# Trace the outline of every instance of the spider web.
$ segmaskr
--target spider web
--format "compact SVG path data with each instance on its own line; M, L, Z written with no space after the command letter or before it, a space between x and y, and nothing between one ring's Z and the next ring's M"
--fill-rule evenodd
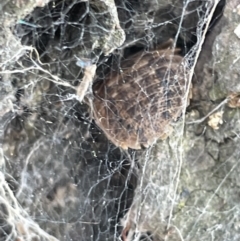
M121 240L125 241L150 240L156 241L165 240L238 240L239 220L234 210L239 208L235 202L225 206L225 193L237 199L234 188L226 192L229 178L234 179L238 172L238 165L232 161L239 159L239 152L236 152L238 135L233 135L228 126L219 134L214 132L221 120L215 124L222 116L218 110L227 104L225 92L219 97L213 96L209 102L215 101L213 105L207 104L206 110L196 109L197 104L205 101L205 92L198 92L191 84L195 70L201 69L197 63L205 38L213 32L221 16L225 2L209 0L205 1L159 1L155 0L137 1L132 0L126 1L88 1L82 0L37 1L34 7L27 1L22 0L15 3L19 12L15 12L17 17L8 22L4 18L1 29L2 46L0 68L1 72L0 107L1 120L0 179L0 241L41 240L82 241ZM122 61L140 51L150 51L170 39L173 38L174 48L180 48L184 61L184 67L188 72L185 77L187 85L186 97L192 98L190 105L184 103L184 112L181 118L173 124L173 131L168 139L159 141L145 150L123 150L115 146L106 136L93 119L92 106L92 84L102 84L109 73L119 71ZM209 117L207 132L200 131L200 135L195 133L195 126L200 126ZM221 138L230 138L235 140L234 144L227 140L222 151L217 144ZM6 1L1 8L7 12L15 8ZM220 162L215 171L206 171L214 166L214 159ZM238 122L237 113L230 124L230 128ZM231 156L220 154L231 147ZM212 182L207 181L211 176ZM218 115L211 115L217 111Z

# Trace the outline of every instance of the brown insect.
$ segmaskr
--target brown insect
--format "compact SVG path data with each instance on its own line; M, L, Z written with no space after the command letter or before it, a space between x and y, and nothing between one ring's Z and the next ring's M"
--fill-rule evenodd
M180 49L172 49L173 40L170 40L156 50L147 52L143 51L135 54L122 61L120 71L113 71L109 73L101 84L94 84L93 89L94 96L93 103L93 110L94 118L98 126L103 130L106 135L115 145L124 149L132 148L133 149L139 149L148 147L154 143L159 138L164 139L171 133L171 123L177 120L181 116L184 105L186 90L186 83L184 73L183 58L179 55Z

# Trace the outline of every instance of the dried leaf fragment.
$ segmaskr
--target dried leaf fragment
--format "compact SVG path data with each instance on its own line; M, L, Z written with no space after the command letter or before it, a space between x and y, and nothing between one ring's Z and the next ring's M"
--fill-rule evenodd
M240 93L232 93L231 95L230 93L228 104L229 107L234 108L239 108L240 106Z
M223 124L223 122L222 117L224 112L223 111L219 111L209 116L209 118L208 125L214 129L215 130L219 129L219 125Z

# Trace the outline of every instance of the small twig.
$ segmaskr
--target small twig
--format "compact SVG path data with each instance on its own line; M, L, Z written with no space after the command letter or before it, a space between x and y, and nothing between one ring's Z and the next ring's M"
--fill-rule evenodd
M81 103L88 90L92 82L96 72L96 66L94 63L93 65L87 66L85 69L84 76L81 82L77 88L76 89L77 94L78 98L78 99Z

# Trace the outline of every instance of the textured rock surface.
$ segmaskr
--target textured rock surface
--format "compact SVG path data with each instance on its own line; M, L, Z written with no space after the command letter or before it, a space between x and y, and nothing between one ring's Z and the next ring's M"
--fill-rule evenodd
M7 237L11 240L18 241L26 237L30 240L98 240L116 240L122 233L124 238L146 238L153 237L153 241L168 240L174 241L211 240L239 240L240 221L239 214L239 133L240 129L239 102L239 64L240 40L238 36L238 27L240 23L240 7L237 0L229 0L219 21L213 24L204 44L195 71L193 82L193 95L186 113L174 127L173 135L168 139L143 152L123 152L113 146L91 121L91 115L87 106L79 103L74 99L75 89L83 75L81 67L86 57L94 61L98 61L97 81L103 80L109 68L118 69L120 60L144 48L150 49L160 43L179 34L177 45L183 48L183 54L187 53L200 36L200 32L196 32L196 26L204 26L203 21L198 25L199 19L204 16L207 4L199 8L200 1L191 2L187 8L183 8L183 1L134 1L116 1L118 17L112 1L75 2L76 6L71 5L71 1L54 1L45 6L46 2L26 2L22 0L14 2L7 1L1 2L1 13L0 53L0 127L1 141L0 164L0 227L0 240L5 241ZM65 9L66 26L62 24L60 9ZM29 45L36 47L40 54L40 61ZM195 49L194 47L186 59L191 63ZM105 57L102 53L109 54L113 50L113 57ZM228 97L234 97L230 102L224 101ZM181 19L184 24L178 33ZM64 26L67 31L65 35L61 32ZM15 38L14 34L18 35L22 40ZM88 30L83 33L83 25ZM186 13L182 19L183 10ZM85 36L82 41L79 36Z

